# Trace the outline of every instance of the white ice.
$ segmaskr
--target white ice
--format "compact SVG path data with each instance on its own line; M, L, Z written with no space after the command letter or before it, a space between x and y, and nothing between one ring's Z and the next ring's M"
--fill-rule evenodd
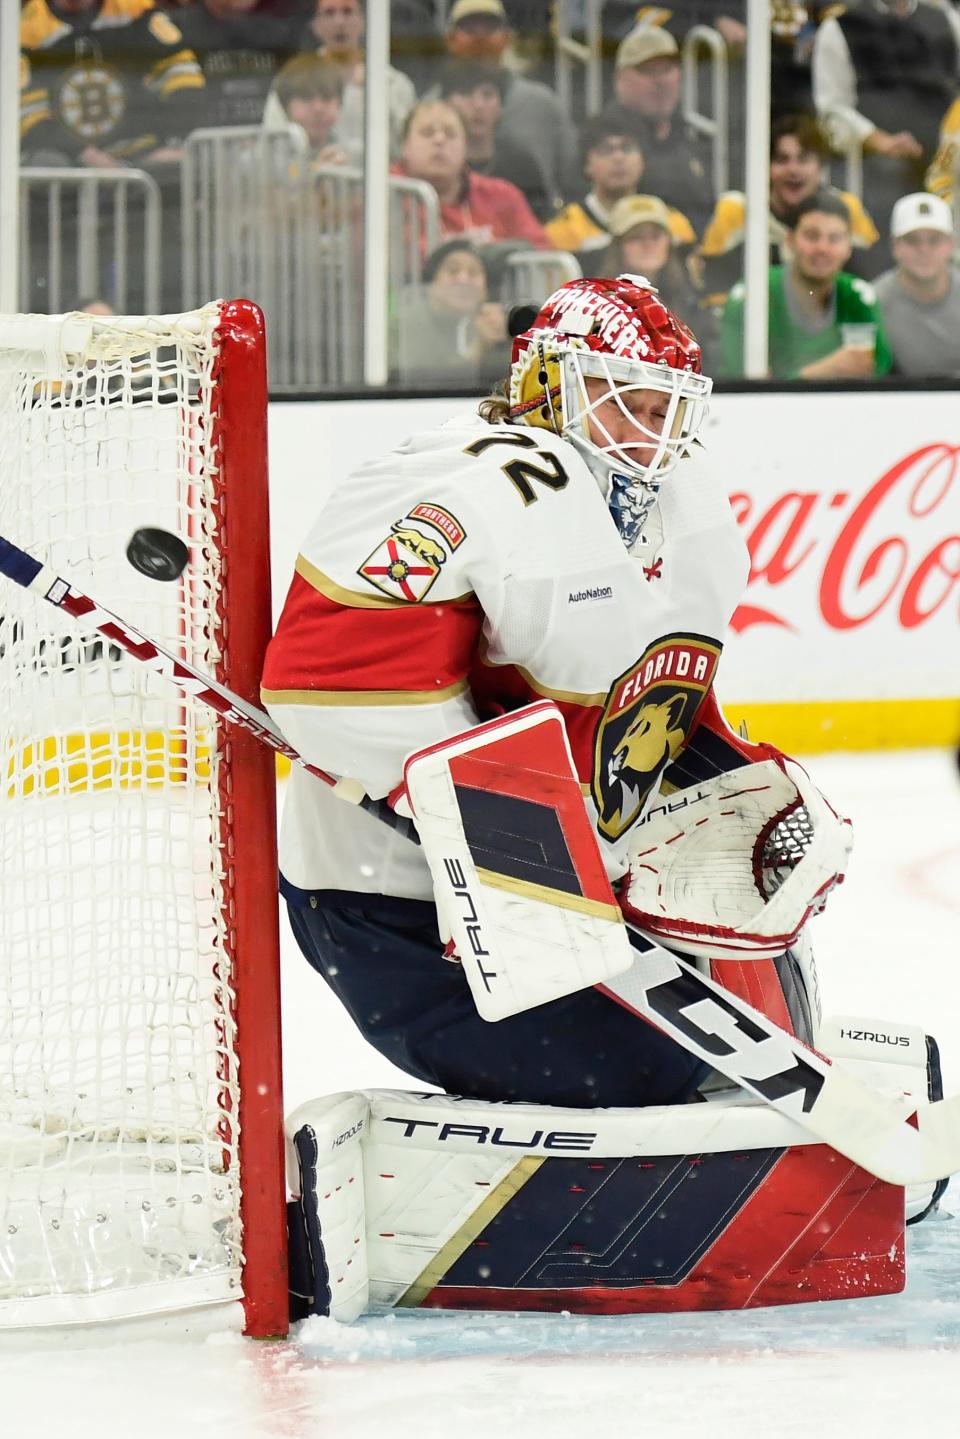
M323 1319L307 1321L283 1344L243 1340L235 1310L93 1330L0 1334L0 1432L11 1439L114 1439L201 1436L205 1439L408 1439L467 1439L505 1434L544 1439L614 1432L639 1439L838 1439L862 1431L874 1439L907 1439L930 1432L956 1433L960 1379L960 1219L952 1216L957 1181L937 1216L909 1232L907 1292L871 1300L726 1313L651 1317L477 1316L414 1312L369 1318L347 1328ZM854 819L857 839L850 875L817 923L816 943L825 1009L921 1023L940 1040L947 1091L960 1090L960 785L952 755L937 751L817 757L809 767L830 798ZM404 1077L367 1048L286 938L284 972L287 1107L334 1089L405 1084Z

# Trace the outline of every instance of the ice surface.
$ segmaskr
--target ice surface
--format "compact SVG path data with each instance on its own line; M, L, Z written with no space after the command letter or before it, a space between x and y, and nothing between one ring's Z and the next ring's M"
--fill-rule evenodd
M933 1430L955 1433L960 1362L960 1220L959 1184L948 1191L941 1215L908 1232L908 1287L905 1294L862 1301L729 1313L621 1317L477 1316L416 1312L368 1317L347 1328L325 1320L306 1321L285 1344L243 1341L233 1310L87 1331L0 1335L4 1435L156 1439L307 1439L455 1439L507 1435L528 1439L599 1438L604 1425L631 1439L831 1439L869 1432L871 1439L904 1439ZM960 1090L960 788L951 755L921 752L817 757L809 767L825 792L856 824L856 848L848 881L833 896L814 933L826 1009L923 1023L940 1039L947 1090ZM404 1077L366 1047L287 938L284 959L287 1108L333 1089L405 1084Z

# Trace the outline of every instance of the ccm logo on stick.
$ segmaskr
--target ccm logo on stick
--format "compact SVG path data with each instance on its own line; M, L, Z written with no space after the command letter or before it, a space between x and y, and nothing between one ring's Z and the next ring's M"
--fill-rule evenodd
M647 997L651 1009L679 1031L706 1055L724 1059L726 1073L734 1071L744 1084L770 1102L788 1108L785 1102L799 1096L802 1114L810 1113L824 1085L823 1076L794 1051L787 1042L761 1028L701 982L698 977L678 968L674 976L649 987Z

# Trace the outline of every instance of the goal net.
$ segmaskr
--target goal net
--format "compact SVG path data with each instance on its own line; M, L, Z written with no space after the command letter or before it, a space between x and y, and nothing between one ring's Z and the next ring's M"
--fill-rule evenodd
M0 1324L58 1323L122 1317L246 1297L248 1333L278 1333L285 1328L273 757L101 637L38 598L0 579ZM0 532L150 636L253 701L270 624L262 319L253 305L237 302L165 318L0 317ZM189 546L190 562L180 580L164 584L133 571L124 554L133 531L147 524L173 531Z

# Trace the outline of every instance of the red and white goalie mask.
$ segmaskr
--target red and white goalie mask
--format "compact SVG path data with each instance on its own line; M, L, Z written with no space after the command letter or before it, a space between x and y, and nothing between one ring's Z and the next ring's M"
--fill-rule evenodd
M628 546L639 529L661 483L692 447L706 415L712 381L701 374L701 349L694 335L663 303L654 287L644 277L626 274L613 279L585 279L567 283L548 297L532 325L514 340L510 380L511 420L552 430L578 447L601 485ZM631 509L631 489L636 491L635 524L617 509Z

